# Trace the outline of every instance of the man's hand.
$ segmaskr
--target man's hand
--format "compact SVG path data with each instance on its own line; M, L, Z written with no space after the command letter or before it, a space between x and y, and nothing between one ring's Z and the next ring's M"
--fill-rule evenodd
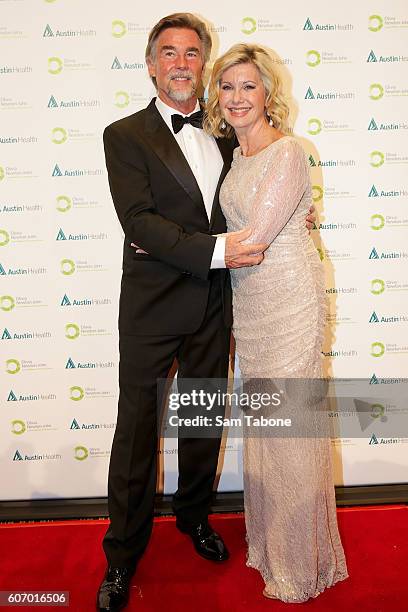
M307 214L306 221L306 226L309 231L314 228L316 220L315 209L314 205L312 204L309 209L308 216Z
M243 267L258 265L263 261L264 256L263 251L269 246L265 243L251 244L242 244L242 242L248 239L252 233L252 229L244 229L239 231L225 234L226 239L225 246L225 262L226 268L233 269Z

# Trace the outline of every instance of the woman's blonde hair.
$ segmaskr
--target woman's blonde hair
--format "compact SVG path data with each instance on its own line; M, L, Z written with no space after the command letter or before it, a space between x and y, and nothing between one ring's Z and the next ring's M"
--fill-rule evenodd
M288 131L287 119L289 114L289 109L283 97L281 80L273 67L273 60L267 50L261 46L240 43L233 46L214 63L209 85L209 92L204 121L204 128L206 132L216 137L231 137L234 133L233 128L228 124L223 128L225 121L222 116L219 104L219 92L222 75L229 68L240 64L251 63L257 68L265 88L265 113L272 119L274 127L285 133Z

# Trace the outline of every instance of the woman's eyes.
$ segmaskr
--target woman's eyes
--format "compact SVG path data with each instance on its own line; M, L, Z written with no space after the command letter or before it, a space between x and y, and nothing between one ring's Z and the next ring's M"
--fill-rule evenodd
M249 90L253 90L257 87L255 85L251 84L247 84L243 86L243 89L247 91ZM233 89L231 85L227 84L223 84L221 87L222 90L227 91L228 91Z

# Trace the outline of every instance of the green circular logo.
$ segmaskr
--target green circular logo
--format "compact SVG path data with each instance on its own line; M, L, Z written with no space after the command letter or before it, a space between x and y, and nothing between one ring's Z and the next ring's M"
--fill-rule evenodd
M384 292L385 288L385 284L383 280L381 279L373 279L371 282L371 293L375 295L378 295Z
M123 37L127 32L127 30L125 22L121 20L113 20L112 23L112 36L116 37L117 38Z
M375 342L371 344L371 354L372 356L377 358L383 356L385 352L385 347L383 343L379 342Z
M10 236L7 231L0 229L0 246L6 246L10 241Z
M312 135L316 135L320 133L322 129L322 125L320 120L316 118L312 118L308 120L308 130L307 128L308 133Z
M68 137L67 131L63 128L61 127L57 127L52 130L51 135L51 139L54 144L61 144L65 143Z
M373 418L380 418L384 415L385 411L385 407L381 404L377 403L371 405L371 414Z
M383 18L379 15L374 14L374 15L369 16L368 25L368 29L373 32L377 32L382 29L383 25Z
M322 200L324 193L322 187L318 185L312 185L312 196L313 202L318 202Z
M63 67L63 63L61 59L58 57L51 57L49 58L48 59L48 71L49 73L54 75L58 74L62 71Z
M21 371L21 365L19 361L15 359L10 359L6 361L6 372L10 374L15 374Z
M115 101L114 103L116 107L120 108L124 108L128 106L130 101L130 97L128 93L124 91L117 91L115 95Z
M74 386L70 387L70 399L74 401L80 401L83 399L84 395L84 391L81 387L77 386Z
M371 216L371 228L374 230L379 230L383 228L385 224L385 220L383 216L380 214L375 214Z
M71 339L73 340L79 337L80 333L80 329L78 325L74 323L69 323L65 325L65 336L67 339Z
M13 434L19 435L23 434L26 430L26 425L24 421L20 420L12 420L11 423L11 430Z
M374 151L370 153L370 165L373 167L377 168L384 164L385 158L383 153L379 151Z
M62 212L66 212L71 209L72 205L72 201L69 197L64 195L61 195L56 198L57 205L56 207L58 211Z
M319 65L321 62L321 57L320 53L316 50L309 50L306 54L306 64L311 67L315 67Z
M250 17L244 17L242 20L242 25L241 30L243 34L249 35L255 32L257 28L257 22L254 18Z
M4 179L5 177L5 173L3 167L0 166L0 181Z
M76 446L74 450L74 456L77 460L81 461L85 460L88 456L89 452L87 448L83 446Z
M61 268L61 273L65 275L70 275L74 273L75 271L75 262L69 259L62 259L60 264Z
M384 89L382 85L378 83L374 83L369 86L369 97L373 100L378 100L382 98L384 94Z
M8 295L5 295L0 297L0 307L3 311L8 312L12 310L15 306L15 301L13 297Z

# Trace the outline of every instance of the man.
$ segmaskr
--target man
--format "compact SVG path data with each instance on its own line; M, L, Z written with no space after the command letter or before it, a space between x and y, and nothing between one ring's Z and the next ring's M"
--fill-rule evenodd
M131 577L149 539L152 527L156 474L157 440L157 379L166 378L175 358L178 362L178 378L227 378L231 320L231 293L227 268L258 265L263 259L264 244L242 244L250 236L250 229L216 238L227 229L218 201L219 189L231 163L233 146L226 140L216 141L199 129L198 96L203 70L211 52L211 39L205 24L191 14L172 14L160 20L151 31L146 51L147 66L159 95L145 109L108 126L104 133L105 155L113 201L125 234L119 322L120 339L119 396L118 415L110 462L108 488L110 524L103 543L109 569L98 593L98 608L102 611L117 611L126 605ZM173 504L177 528L190 536L197 552L206 559L223 562L229 556L221 537L207 524L220 444L220 436L209 438L179 438L179 481Z

